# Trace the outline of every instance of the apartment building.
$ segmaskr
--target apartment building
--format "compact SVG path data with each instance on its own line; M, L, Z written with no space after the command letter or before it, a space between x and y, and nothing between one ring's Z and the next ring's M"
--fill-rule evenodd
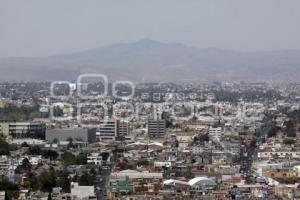
M210 127L209 130L209 136L210 140L220 142L221 138L223 135L224 134L221 127L217 127L217 128Z
M148 123L148 134L149 138L154 139L159 139L164 138L164 137L166 133L166 121L164 120L149 120Z
M111 141L115 141L117 136L118 122L118 121L114 119L110 119L108 120L102 120L100 123L99 133L99 137L100 141L105 142Z
M45 123L39 122L15 122L12 121L8 122L1 122L0 125L0 134L4 135L5 136L9 136L13 138L14 139L28 138L45 140L46 128L46 127Z

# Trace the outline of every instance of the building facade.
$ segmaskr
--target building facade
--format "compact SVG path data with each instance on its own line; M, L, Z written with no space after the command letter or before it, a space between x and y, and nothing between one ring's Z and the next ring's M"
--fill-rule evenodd
M8 136L13 138L11 139L16 139L29 138L36 139L45 140L46 128L46 127L45 123L41 122L3 122L1 123L0 124L0 133L4 136Z
M149 138L154 139L159 139L164 138L164 137L166 133L166 121L164 120L149 120L148 123L148 134Z
M99 135L99 137L100 141L105 142L111 141L115 141L117 136L117 127L118 121L114 119L109 119L111 120L104 120L100 122Z

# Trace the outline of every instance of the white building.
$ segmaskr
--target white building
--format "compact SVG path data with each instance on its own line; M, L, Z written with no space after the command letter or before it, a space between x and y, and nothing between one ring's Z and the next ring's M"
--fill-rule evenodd
M204 148L201 146L193 146L192 149L193 154L198 155L203 153L204 152Z
M5 200L5 191L0 191L0 200Z
M31 165L35 165L35 166L42 162L42 156L40 155L36 156L26 156L22 157L18 160L18 164L21 165L22 165L23 160L26 158L28 159Z
M154 162L154 166L155 168L170 167L172 166L172 163L170 162L160 162L156 161L158 162Z
M99 136L100 140L100 141L104 142L115 141L117 136L117 120L111 119L113 120L104 120L100 122Z
M259 151L257 157L260 158L268 159L275 158L300 158L300 152L284 151L261 151L260 153Z
M210 127L209 130L209 137L211 141L213 141L220 142L221 140L221 138L223 135L224 134L221 127L217 127L217 128Z
M92 197L94 198L95 197L94 186L79 186L79 184L75 182L72 182L71 185L71 193L72 197L75 197L82 200L89 199Z
M12 173L10 172L14 172L13 166L11 162L11 159L8 157L4 155L3 154L0 158L0 175L8 175Z
M188 182L191 187L196 188L213 187L217 186L215 177L211 177L203 176L201 177L196 177L192 179Z
M90 164L97 165L101 165L102 163L102 156L98 153L93 153L87 156L87 163Z
M134 170L122 170L124 171L116 172L112 173L110 177L111 180L115 180L116 181L120 180L125 181L127 179L131 180L132 179L142 179L147 180L152 179L161 180L163 178L163 174L161 173L153 173L146 171L141 172Z

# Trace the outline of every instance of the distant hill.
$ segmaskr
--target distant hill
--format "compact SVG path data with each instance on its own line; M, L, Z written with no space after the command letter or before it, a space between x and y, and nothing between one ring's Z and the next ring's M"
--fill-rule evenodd
M300 50L286 50L263 52L239 52L214 48L209 48L201 49L175 43L162 43L148 39L144 39L133 43L123 43L76 53L43 57L28 58L24 57L10 58L0 58L0 81L7 81L18 80L29 81L62 80L75 80L78 75L82 73L100 73L108 75L110 80L154 81L195 81L218 80L250 80L254 81L269 80L274 80L297 81L300 74Z

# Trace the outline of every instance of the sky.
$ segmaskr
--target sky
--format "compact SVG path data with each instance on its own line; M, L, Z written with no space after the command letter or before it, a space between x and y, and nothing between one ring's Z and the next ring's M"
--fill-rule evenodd
M300 0L294 0L0 0L0 57L29 56L42 56L75 52L109 45L122 42L133 42L145 38L156 40L163 42L181 43L201 48L221 48L242 51L264 51L284 49L300 49Z

